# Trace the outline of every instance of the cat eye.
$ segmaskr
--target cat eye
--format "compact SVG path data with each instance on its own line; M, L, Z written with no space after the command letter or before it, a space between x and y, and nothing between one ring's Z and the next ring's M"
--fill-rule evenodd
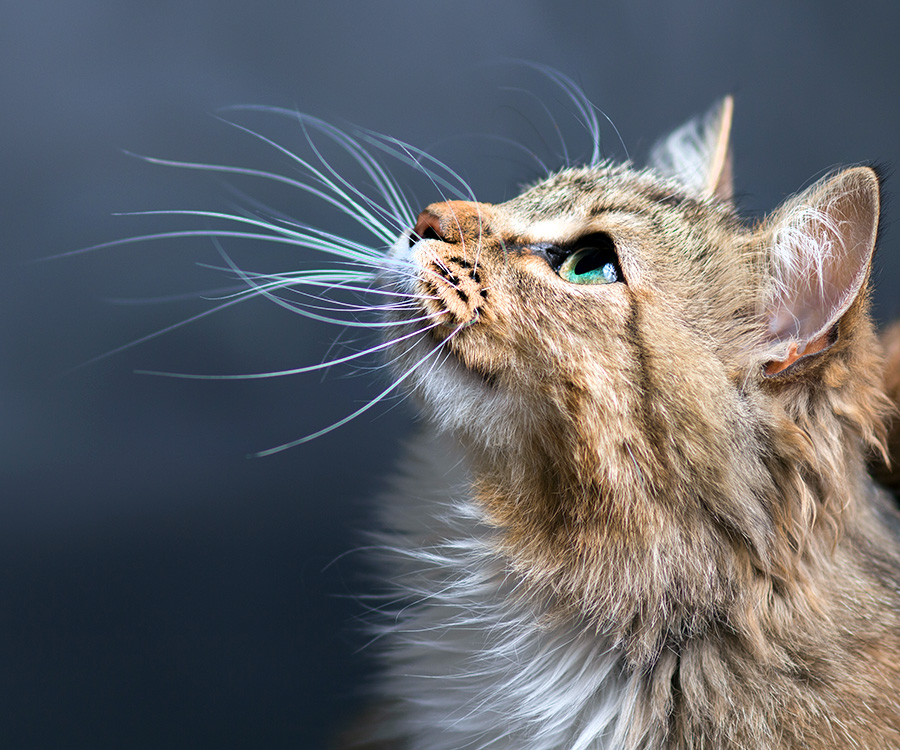
M607 284L625 281L621 270L612 240L608 236L599 235L584 239L575 250L567 256L559 266L556 272L564 279L572 283L581 284Z

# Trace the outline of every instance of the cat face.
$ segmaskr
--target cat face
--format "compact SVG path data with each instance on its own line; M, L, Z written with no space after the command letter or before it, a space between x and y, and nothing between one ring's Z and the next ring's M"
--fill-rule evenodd
M747 236L726 206L695 200L676 185L623 167L604 166L562 172L500 206L456 201L431 205L421 213L416 228L398 243L396 254L408 262L411 275L401 285L420 299L421 308L407 315L435 323L422 347L441 345L440 363L415 378L433 415L487 446L510 448L526 434L574 430L609 447L599 433L617 433L619 443L628 440L648 410L647 399L684 405L694 394L721 390L730 377L740 377L738 339L752 335L755 258ZM687 363L683 372L672 372L673 360Z

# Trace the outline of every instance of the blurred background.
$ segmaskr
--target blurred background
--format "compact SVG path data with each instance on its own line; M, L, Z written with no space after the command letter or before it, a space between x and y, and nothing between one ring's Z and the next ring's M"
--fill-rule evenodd
M575 160L590 147L565 95L517 59L546 64L571 77L619 129L604 128L604 153L641 162L654 139L731 91L736 97L734 144L738 205L753 218L837 165L875 162L888 174L887 196L900 190L890 173L900 161L900 5L770 0L724 3L711 0L583 2L550 0L300 4L287 2L34 0L0 5L0 219L2 223L0 347L0 729L4 748L321 748L355 710L370 667L355 594L364 590L358 532L371 524L370 503L415 426L409 404L390 400L323 438L266 459L247 455L299 438L346 416L385 387L384 375L347 367L289 379L201 383L135 374L135 369L234 374L313 364L366 341L258 301L236 306L116 353L118 349L211 308L198 294L227 285L217 251L207 238L124 245L47 261L38 259L147 232L208 227L203 220L115 216L117 212L184 208L226 211L243 201L230 187L328 230L361 239L360 229L306 197L260 182L158 166L124 153L290 171L290 165L258 140L216 118L223 106L252 103L295 108L343 126L354 124L416 144L456 168L482 200L499 202L565 159L561 137ZM882 321L900 314L900 238L892 228L899 208L888 200L876 280L876 313ZM309 259L291 248L232 243L225 246L249 270L291 271ZM294 148L304 149L302 134L290 121L247 112L229 116ZM396 171L419 208L440 196L399 164Z

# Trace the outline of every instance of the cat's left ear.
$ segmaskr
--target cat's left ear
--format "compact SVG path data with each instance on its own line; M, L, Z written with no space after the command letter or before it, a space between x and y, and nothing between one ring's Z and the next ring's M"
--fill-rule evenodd
M856 167L824 179L785 204L762 228L770 279L763 303L763 321L766 329L764 347L766 360L765 374L770 377L778 375L799 360L809 358L827 350L835 342L840 321L863 291L870 274L880 212L880 190L877 174L868 167Z
M730 135L733 113L733 98L729 95L712 107L706 114L689 121L658 142L650 152L650 164L653 169L678 181L697 197L714 199L729 202L733 199L732 159L730 143Z

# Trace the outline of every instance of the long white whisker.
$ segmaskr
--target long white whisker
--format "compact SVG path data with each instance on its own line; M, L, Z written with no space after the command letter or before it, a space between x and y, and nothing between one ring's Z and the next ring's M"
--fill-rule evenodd
M263 296L283 308L308 318L334 324L352 327L369 328L385 328L402 325L419 320L427 320L428 316L408 321L385 321L369 322L353 321L336 319L314 313L303 307L289 302L272 293L265 285L259 285L245 272L234 263L214 237L214 243L223 259L232 271L247 284L255 292L241 299L247 299L253 296Z
M412 300L400 303L394 303L379 305L368 305L346 302L293 288L291 284L285 283L278 286L274 291L288 292L320 302L326 302L333 306L323 305L316 305L309 302L288 303L292 304L302 304L302 308L336 313L341 312L363 312L368 313L401 310L414 308L415 304ZM378 326L385 327L379 321Z
M540 71L549 77L567 93L581 116L581 120L593 140L593 151L590 163L591 166L596 166L603 161L600 144L601 138L599 122L596 115L598 113L606 120L616 134L625 154L626 160L630 160L629 152L620 132L610 117L602 110L592 103L584 93L583 88L579 86L569 77L549 67L532 63L532 67Z
M388 153L397 159L417 169L427 176L443 196L446 189L452 197L464 200L475 200L474 193L466 181L450 167L421 149L416 148L397 139L370 132L363 131L362 136L367 142ZM423 161L430 162L446 172L461 185L461 189L424 164Z
M234 216L254 220L261 220L269 227L277 231L283 227L296 233L315 236L338 246L342 246L375 260L380 261L384 259L384 248L377 249L369 245L354 241L342 236L331 233L282 214L264 206L260 205L255 213L250 211L243 207L236 207ZM371 260L365 262L371 264Z
M279 273L261 273L245 271L244 273L250 278L267 282L278 282L278 285L289 291L294 287L309 286L398 298L405 302L426 299L437 299L433 296L407 292L402 292L370 286L356 286L348 282L357 281L373 281L372 274L363 274L342 276L340 271L326 272L319 271ZM197 264L198 266L225 272L230 272L229 268L207 264ZM234 296L247 293L246 285L234 290ZM419 278L411 273L409 278Z
M350 183L334 169L324 157L307 131L306 123L301 119L301 124L308 144L319 161L331 175L354 194L361 198L368 205L393 223L398 231L402 230L410 226L412 218L411 216L405 221L398 219L398 211L396 207L390 211L374 201Z
M249 278L277 286L309 286L342 289L348 289L352 291L367 291L377 292L377 289L366 286L349 286L358 283L364 283L373 280L374 275L333 269L326 271L298 271L287 273L268 273L244 272ZM208 264L197 264L198 266L232 274L231 269Z
M311 233L306 231L298 231L280 227L269 222L222 212L199 210L177 210L173 209L122 213L117 215L150 216L156 215L179 216L196 216L245 224L265 229L292 241L298 245L370 264L374 261L380 260L383 256L370 248L335 237L325 239L320 232Z
M352 354L334 359L318 364L283 370L254 373L215 375L184 373L148 370L135 370L137 374L151 375L177 379L200 380L238 380L265 379L289 376L312 372L348 362L391 347L401 342L430 330L438 326L441 322L436 322L431 325Z
M304 291L297 288L301 283L316 287L323 287L328 290L337 290L354 289L339 283L327 282L317 283L304 280L287 278L276 280L270 280L263 284L255 284L249 288L244 288L213 299L247 298L262 295L279 301L293 312L315 309L327 310L335 312L350 310L361 312L372 312L409 309L416 306L416 301L437 298L426 295L404 295L400 302L378 305L351 303ZM294 303L274 295L275 292L286 292L313 299L319 302L326 302L340 307L325 307L303 303L301 308L297 306L301 303ZM365 327L389 327L395 325L403 325L402 321L390 322L378 321L359 324ZM357 321L327 319L328 322L333 322L343 325L354 325ZM357 288L361 291L380 293L377 289ZM247 273L248 279L253 277Z
M307 183L275 173L256 169L205 163L185 162L127 153L148 162L165 166L204 171L253 176L285 184L313 195L348 216L384 241L390 242L395 238L382 224L363 212L339 190L333 191L337 197ZM257 137L265 139L249 130L233 123L229 124ZM309 171L319 179L315 169L312 165L306 165ZM277 147L296 160L295 156L285 149ZM326 180L321 180L326 187L333 189ZM343 198L347 203L342 202L338 197Z
M302 438L253 454L254 457L264 457L278 453L317 438L339 428L367 411L379 403L390 394L398 389L403 382L407 379L424 363L443 347L445 342L441 342L420 359L416 364L411 367L378 395L354 412L329 426ZM452 332L448 338L455 336L464 326L460 325Z
M267 242L274 242L297 247L311 247L307 244L288 237L262 234L251 232L242 232L225 230L204 229L206 230L181 230L141 235L105 242L82 248L36 259L34 262L55 260L87 253L109 248L129 245L143 242L192 237L246 239ZM168 213L166 212L148 212L152 213Z
M535 102L544 112L549 120L560 143L562 150L564 163L568 165L570 161L567 145L555 117L546 104L537 94L527 88L517 87L503 87L503 90L511 91L525 95ZM513 109L531 128L548 149L552 152L552 148L538 128L526 115L515 108ZM545 174L549 174L549 169L545 168Z
M336 196L343 200L345 204L335 201L344 213L352 216L359 223L367 228L374 234L387 243L393 242L396 233L390 229L378 218L366 208L364 204L371 206L375 205L372 200L354 188L350 187L350 192L341 187L346 181L336 182L308 161L300 157L279 144L263 135L241 125L227 120L222 121L266 143L298 164ZM387 210L379 207L379 212L392 219L397 220ZM352 197L354 194L364 202L361 203ZM331 170L330 166L323 162L326 169ZM309 187L311 192L317 192L314 188Z
M532 64L533 68L541 72L553 81L566 93L578 112L578 119L584 126L591 138L593 147L591 161L592 165L600 162L600 130L594 109L589 106L581 88L569 77L549 67L538 64Z
M281 115L297 120L305 125L314 127L340 145L361 167L372 180L376 189L394 212L394 217L402 219L404 224L412 225L415 215L394 178L353 138L342 130L319 119L295 110L289 110L284 108L248 105L229 108L235 110L261 111Z
M485 133L473 133L450 136L439 141L434 145L441 145L458 141L463 140L479 139L498 142L505 145L510 146L523 153L531 160L535 162L540 173L544 175L550 174L550 168L534 151L525 145L516 141L511 138L495 134ZM501 87L501 90L523 91L521 93L531 93L526 90L509 87ZM513 160L506 157L507 162L515 163ZM494 156L491 158L498 158L500 157Z

